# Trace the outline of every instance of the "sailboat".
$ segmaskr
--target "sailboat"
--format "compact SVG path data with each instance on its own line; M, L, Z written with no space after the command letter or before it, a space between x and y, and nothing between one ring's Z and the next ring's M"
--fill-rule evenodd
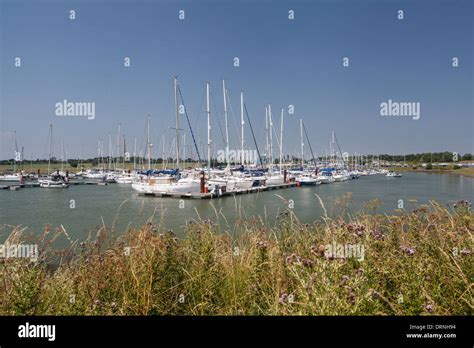
M16 130L14 133L15 153L14 164L13 173L9 174L5 174L0 176L0 181L7 181L11 182L16 181L21 181L23 173L18 173L16 169L16 163L18 159L22 160L20 156L20 159L19 156L17 141L16 136Z
M270 150L269 148L270 158L270 166L267 173L265 180L265 186L271 186L280 185L284 183L284 177L281 173L281 167L282 163L280 163L280 172L276 174L273 170L273 138L272 134L273 128L273 121L270 103L266 111L268 115L269 125L269 144ZM279 143L280 145L280 155L282 151L282 142L281 139ZM282 114L281 125L281 130L283 127L283 112ZM280 160L281 162L281 155ZM282 135L282 129L281 132Z
M320 185L321 181L314 177L313 173L305 171L303 171L300 175L300 176L296 178L296 182L301 186L309 186ZM304 169L304 148L303 127L303 122L301 118L300 119L300 130L301 152L301 168Z
M38 181L40 185L40 187L45 188L66 188L70 186L67 182L67 178L64 178L61 174L60 176L59 171L58 171L54 174L52 174L45 179L39 179ZM52 124L50 124L49 141L49 148L48 171L48 175L50 172L51 153L52 137L53 132L52 128Z

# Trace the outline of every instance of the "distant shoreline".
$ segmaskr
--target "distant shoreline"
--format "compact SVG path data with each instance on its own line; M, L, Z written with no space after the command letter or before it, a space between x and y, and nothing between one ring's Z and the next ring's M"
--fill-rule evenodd
M394 167L396 168L391 168L390 170L402 172L423 173L446 174L450 174L459 175L467 177L474 178L474 167L469 168L451 169L431 169L419 168L415 169L408 167Z

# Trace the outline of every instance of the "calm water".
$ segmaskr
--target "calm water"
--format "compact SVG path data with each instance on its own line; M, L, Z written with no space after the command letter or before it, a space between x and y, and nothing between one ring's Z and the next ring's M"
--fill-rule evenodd
M46 223L56 227L63 225L72 239L84 240L90 231L101 225L111 226L114 221L117 232L124 232L128 226L137 226L143 224L152 216L154 221L174 230L179 235L183 235L183 227L187 220L199 216L216 220L216 210L220 216L219 223L224 227L231 224L240 217L247 218L260 216L267 224L274 224L278 213L287 208L289 204L276 195L293 201L296 214L302 222L311 222L321 217L322 209L314 193L319 195L329 211L335 199L349 192L352 194L350 209L355 210L363 206L363 203L377 198L384 202L377 211L388 212L397 208L398 200L402 199L407 210L413 206L408 200L415 199L420 203L426 203L430 200L436 200L443 204L463 199L474 202L474 179L455 175L437 174L407 173L401 178L387 178L382 175L368 176L355 180L314 187L291 188L210 200L184 200L169 198L140 197L128 186L113 184L106 186L79 185L64 189L52 189L30 188L17 191L0 190L0 224L28 226L29 233L40 233ZM0 231L0 241L3 241L11 229L6 228ZM75 208L70 208L71 200L75 201ZM65 240L57 243L65 244ZM220 213L226 217L226 221Z

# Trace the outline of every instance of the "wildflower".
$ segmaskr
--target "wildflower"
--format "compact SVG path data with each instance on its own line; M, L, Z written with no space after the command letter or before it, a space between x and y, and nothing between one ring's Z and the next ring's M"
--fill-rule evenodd
M429 312L431 313L433 310L434 309L432 305L431 304L427 304L429 305L426 305L425 309Z
M415 252L415 249L413 248L408 248L407 251L407 253L409 256L413 256Z
M349 296L349 300L352 305L356 304L355 303L355 294L352 292L350 292Z
M299 256L296 254L295 253L291 254L292 255L286 257L286 260L287 264L291 264L300 262L301 260Z
M384 235L379 231L376 229L372 229L371 231L371 235L373 239L379 240L383 240L384 239Z
M346 284L349 280L349 276L348 275L344 275L342 276L341 285L342 285Z
M307 267L311 267L313 265L313 261L308 259L303 259L302 262L303 266Z
M465 256L467 256L471 254L471 250L466 249L462 249L464 250L461 250L461 254Z
M361 268L360 267L357 271L357 275L360 276L362 276L364 272L365 271Z
M99 306L101 304L100 300L96 299L98 300L95 300L94 304L97 306Z
M269 246L267 241L261 240L259 241L257 241L257 248L262 249L267 249L268 247Z
M117 305L115 304L117 303L113 302L112 301L111 306L114 310L115 309Z
M279 299L279 303L282 304L286 304L288 299L288 295L285 293L284 293L280 295Z

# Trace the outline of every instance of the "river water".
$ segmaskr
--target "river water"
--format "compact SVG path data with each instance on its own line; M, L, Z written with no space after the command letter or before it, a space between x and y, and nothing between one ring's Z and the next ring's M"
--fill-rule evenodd
M474 202L474 179L457 175L418 173L405 173L402 178L388 178L383 175L364 176L359 179L310 187L296 187L208 200L148 197L138 196L129 185L110 184L107 186L77 185L64 189L25 188L18 191L0 190L0 223L3 227L0 231L0 242L3 242L13 228L4 225L27 226L28 233L40 234L47 223L56 228L62 225L72 240L85 240L90 231L96 231L98 227L105 225L109 227L113 225L118 234L126 232L127 228L141 225L151 218L154 222L174 231L179 236L183 235L186 221L197 217L208 218L218 221L223 230L231 229L236 220L260 217L266 224L274 225L278 214L291 206L301 222L309 223L320 218L323 212L319 201L315 194L319 195L330 214L336 200L349 193L351 197L348 211L355 211L364 206L365 202L378 199L383 203L375 211L380 212L392 212L402 202L405 209L413 208L413 200L420 204L435 200L445 205L463 199ZM56 244L65 246L69 243L65 238L57 240Z

